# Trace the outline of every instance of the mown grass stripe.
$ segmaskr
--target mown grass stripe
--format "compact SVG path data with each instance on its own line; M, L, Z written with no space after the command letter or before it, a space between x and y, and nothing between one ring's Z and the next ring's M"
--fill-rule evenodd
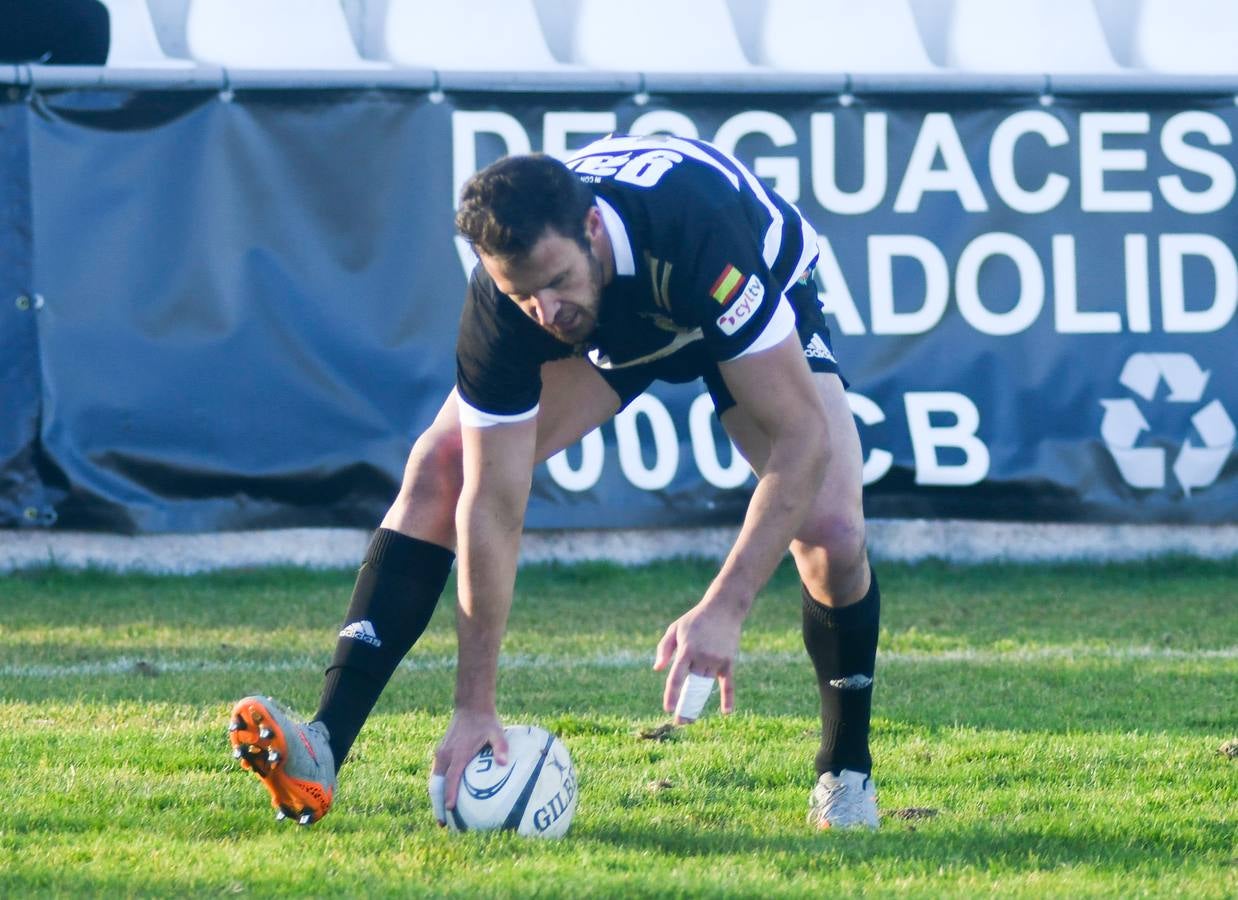
M879 664L969 664L1029 663L1058 660L1083 661L1182 661L1191 662L1238 659L1238 647L1187 650L1147 646L1107 648L1059 646L1003 650L961 649L932 652L879 652ZM145 667L156 673L199 672L233 672L252 673L318 671L324 668L326 659L314 658L268 661L120 656L113 659L63 664L0 664L0 677L48 679L100 675L139 674ZM542 669L553 670L637 668L651 666L652 656L633 652L620 652L586 657L563 657L523 654L502 656L499 669ZM806 658L800 651L740 653L739 665L775 665L798 664ZM436 671L455 669L455 656L415 657L403 661L401 668L413 671Z

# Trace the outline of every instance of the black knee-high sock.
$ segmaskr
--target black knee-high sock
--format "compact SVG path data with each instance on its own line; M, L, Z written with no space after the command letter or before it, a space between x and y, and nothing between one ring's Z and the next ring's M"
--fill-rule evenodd
M346 617L326 679L315 719L326 723L337 771L397 666L425 630L448 578L455 554L448 549L383 528L376 530L358 574Z
M880 609L880 594L875 574L871 574L871 588L859 602L842 608L830 608L817 603L803 586L802 630L804 643L816 671L821 701L822 739L815 762L818 775L831 770L835 775L844 768L871 775L872 763L868 742Z

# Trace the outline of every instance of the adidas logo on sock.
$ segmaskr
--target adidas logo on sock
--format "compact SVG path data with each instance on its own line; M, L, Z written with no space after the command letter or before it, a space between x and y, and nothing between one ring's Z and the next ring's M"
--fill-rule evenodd
M804 350L805 357L810 358L819 358L831 361L836 363L836 359L820 335L816 333L814 333L808 345Z
M377 636L372 623L368 620L362 620L348 625L339 632L339 637L356 639L376 647L380 647L382 642Z

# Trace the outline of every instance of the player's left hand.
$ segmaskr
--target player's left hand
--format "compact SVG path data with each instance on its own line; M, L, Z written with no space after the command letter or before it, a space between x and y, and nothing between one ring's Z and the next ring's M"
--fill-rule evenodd
M428 787L433 812L440 825L445 825L447 812L455 808L458 790L464 770L475 754L488 744L492 747L495 760L499 765L507 765L508 747L502 724L493 711L474 711L457 708L447 731L436 752Z
M689 672L705 677L717 678L721 687L720 709L723 714L730 714L734 705L733 665L737 654L743 617L723 607L702 601L669 625L658 645L653 669L660 671L670 665L665 687L663 705L666 712L674 712ZM686 720L676 717L675 724L683 724Z

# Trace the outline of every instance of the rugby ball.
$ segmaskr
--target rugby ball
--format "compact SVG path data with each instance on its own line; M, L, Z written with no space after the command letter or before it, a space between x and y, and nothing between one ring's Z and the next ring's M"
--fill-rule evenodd
M456 808L446 813L447 826L454 831L514 830L522 835L536 837L561 837L568 829L577 805L577 779L568 750L559 738L536 726L508 726L504 731L508 746L508 764L498 765L489 746L484 747L465 768L457 794Z

